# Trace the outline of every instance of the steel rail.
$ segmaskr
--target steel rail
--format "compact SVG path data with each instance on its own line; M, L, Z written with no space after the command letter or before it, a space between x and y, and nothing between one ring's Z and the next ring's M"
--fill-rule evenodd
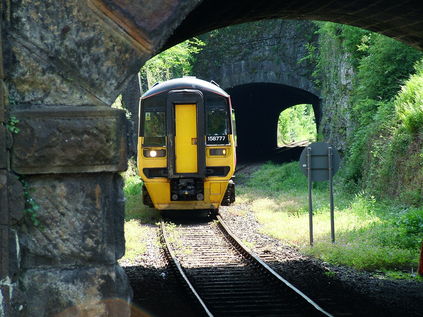
M203 310L206 316L210 317L214 316L210 311L191 283L185 273L182 267L177 259L175 254L173 250L170 245L168 236L167 236L165 228L164 222L162 219L161 224L161 236L163 240L166 252L177 269L179 273L189 290L193 296L197 301L199 305Z
M275 278L284 284L301 297L311 305L315 309L321 313L326 316L332 317L334 316L327 312L311 299L292 284L277 273L268 265L255 254L248 248L236 237L225 223L220 215L217 215L219 227L225 235L229 238L230 242L238 248L242 253L253 261L258 265L262 267L270 274Z

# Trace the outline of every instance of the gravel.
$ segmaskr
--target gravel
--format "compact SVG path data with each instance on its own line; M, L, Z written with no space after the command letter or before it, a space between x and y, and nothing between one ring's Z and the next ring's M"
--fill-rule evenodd
M120 261L120 264L124 269L127 275L134 293L132 307L132 317L157 316L196 316L196 312L190 307L184 304L188 301L183 290L182 291L179 282L175 277L171 268L168 267L160 246L159 235L159 226L148 224L144 224L147 239L143 242L147 245L147 251L142 256L138 257L133 261Z

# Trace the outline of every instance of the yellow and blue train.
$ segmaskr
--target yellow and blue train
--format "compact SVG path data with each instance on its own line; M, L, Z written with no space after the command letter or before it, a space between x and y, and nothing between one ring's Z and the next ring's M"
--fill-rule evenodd
M215 83L201 80L194 77L184 77L157 84L145 93L140 99L138 153L137 161L139 174L143 181L143 204L161 210L188 210L199 209L217 212L220 205L229 205L235 201L235 186L232 179L235 169L236 160L235 143L235 135L230 96Z

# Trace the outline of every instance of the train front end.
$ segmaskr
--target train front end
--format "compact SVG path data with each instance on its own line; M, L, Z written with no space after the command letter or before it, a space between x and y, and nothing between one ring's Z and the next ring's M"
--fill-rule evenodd
M220 205L228 205L235 200L235 191L232 179L235 169L235 141L231 111L231 104L229 95L217 86L211 83L194 78L183 78L168 81L155 86L143 95L140 102L140 111L138 149L138 171L144 183L143 190L143 203L160 210L205 209L216 211Z

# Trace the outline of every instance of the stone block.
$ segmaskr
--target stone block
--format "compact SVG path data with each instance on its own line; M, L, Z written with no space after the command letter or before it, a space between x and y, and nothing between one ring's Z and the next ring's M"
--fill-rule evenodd
M8 216L10 225L15 225L21 221L24 215L25 203L24 196L24 192L22 184L16 175L8 172L7 177L7 192L8 208L9 214Z
M20 248L19 243L18 236L15 230L10 228L6 226L0 225L0 256L1 254L0 263L0 281L4 281L15 282L17 279L20 267Z
M8 157L6 149L6 128L2 125L2 121L0 121L0 169L6 169L8 165Z
M9 223L9 213L7 194L8 190L7 185L7 174L8 174L6 170L0 170L0 225L8 225Z
M109 266L81 267L67 269L58 269L54 268L46 269L34 269L26 271L23 275L21 280L22 286L26 291L26 306L22 313L23 316L32 317L46 316L67 317L82 316L87 317L98 317L102 316L115 317L129 317L130 313L129 302L132 296L132 292L129 286L127 278L123 270L117 265Z
M75 173L90 172L109 172L122 171L127 168L126 153L126 133L124 112L113 108L94 107L51 107L39 109L17 111L13 113L19 120L20 133L14 135L14 144L12 150L12 169L18 173L25 174Z
M19 239L18 234L16 230L10 227L9 232L9 277L13 283L16 283L19 276L20 268L20 250Z
M31 197L38 206L37 217L40 222L38 227L29 221L20 227L20 237L22 253L22 267L27 268L34 268L42 266L64 266L83 265L88 263L97 264L112 264L124 254L124 240L123 225L124 211L121 175L110 173L80 174L27 176Z
M10 315L10 300L9 296L10 292L10 288L8 285L4 285L0 284L0 317L5 317Z
M0 252L1 256L0 261L0 280L3 280L8 278L9 274L9 230L8 226L0 225Z

